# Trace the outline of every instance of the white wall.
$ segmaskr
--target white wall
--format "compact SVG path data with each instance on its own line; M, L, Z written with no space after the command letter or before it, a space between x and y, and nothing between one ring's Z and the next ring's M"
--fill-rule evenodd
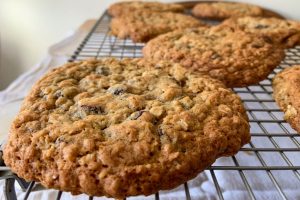
M46 55L47 49L52 44L57 42L63 38L72 30L74 30L83 23L86 19L93 18L98 18L108 5L114 1L90 0L0 0L0 85L0 90L7 86L7 84L17 77L21 73L27 70L41 60Z
M0 90L5 87L21 73L27 70L35 64L45 56L48 47L52 44L60 40L66 36L68 32L75 29L87 19L92 18L98 18L108 5L118 0L109 1L107 0L0 0ZM298 12L300 5L300 0L239 0L241 1L261 5L274 10L289 18L300 20L300 12ZM166 0L167 3L172 1Z

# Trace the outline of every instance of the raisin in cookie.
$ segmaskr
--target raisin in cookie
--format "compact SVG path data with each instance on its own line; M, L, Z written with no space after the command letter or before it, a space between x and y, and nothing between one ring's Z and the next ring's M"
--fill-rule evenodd
M37 82L25 100L19 113L11 127L9 138L4 150L4 161L17 174L25 179L38 181L47 187L68 191L74 194L84 193L96 196L104 195L117 198L141 194L148 195L158 191L173 188L196 176L200 172L212 164L218 157L233 155L246 143L250 140L248 119L240 98L218 81L209 77L190 72L177 64L162 62L154 62L142 59L127 59L121 60L106 59L102 60L86 61L67 64L50 72Z
M181 5L177 4L169 4L157 2L150 2L130 1L128 2L122 2L116 3L110 6L108 10L108 12L111 16L116 17L123 15L131 14L133 12L139 10L145 11L166 12L183 12L185 8Z
M287 47L293 47L299 43L300 39L300 23L295 21L287 20L276 18L249 17L244 17L240 18L235 18L229 19L223 22L223 25L232 27L240 29L244 31L261 35L266 36L270 38L275 42L285 45Z
M229 87L240 87L255 84L266 78L271 71L278 65L285 56L284 49L277 45L272 43L270 39L266 37L259 37L256 35L233 29L229 27L217 26L216 27L191 29L182 31L175 31L160 36L148 42L144 48L143 53L146 58L157 60L169 60L181 64L187 68L201 72L222 81Z
M161 34L176 30L194 27L204 26L204 23L201 22L193 17L181 14L168 12L164 12L158 13L160 12L141 11L137 11L132 13L125 16L114 18L112 19L110 27L111 29L111 33L119 38L124 39L129 37L135 42L146 42L151 39Z
M299 66L295 66L288 68L284 69L284 70L276 75L273 80L273 95L275 100L284 113L284 118L290 123L292 127L300 133L300 66L298 65Z
M192 11L192 14L197 17L203 18L214 19L219 19L219 20L228 18L232 17L253 16L263 16L264 13L262 8L261 8L257 6L243 3L223 2L218 2L214 3L200 3L195 6Z

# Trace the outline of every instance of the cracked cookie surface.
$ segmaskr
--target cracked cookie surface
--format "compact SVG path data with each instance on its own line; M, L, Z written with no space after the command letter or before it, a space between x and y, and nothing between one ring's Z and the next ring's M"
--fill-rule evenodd
M257 35L234 29L230 27L222 26L207 28L198 28L172 32L156 37L148 42L143 49L143 53L146 58L153 59L157 61L162 60L170 60L174 62L182 64L186 68L210 75L212 77L220 80L229 87L241 87L256 84L266 78L285 56L284 49L280 45L273 43L271 39L267 37L261 37Z
M166 62L154 62L142 59L103 59L70 63L58 68L47 74L35 84L30 93L25 99L18 115L12 124L9 138L4 150L4 161L19 176L29 180L40 181L44 186L72 192L74 194L84 193L95 196L105 195L110 197L123 198L127 196L143 194L148 195L163 189L171 189L194 177L200 172L212 164L218 157L233 155L246 143L250 140L248 119L240 98L220 82L209 77L190 72L179 65Z
M260 35L269 37L275 42L283 45L289 48L293 47L299 43L300 39L300 23L295 21L275 18L250 17L244 17L240 18L234 18L226 20L221 24L242 30L246 32L254 33Z
M214 19L218 19L220 20L232 17L254 16L261 16L265 15L263 9L257 6L249 4L242 3L224 2L218 2L214 3L200 3L195 6L192 11L192 14L197 17L203 18Z
M108 10L108 12L111 16L116 17L120 17L118 16L130 14L138 10L156 12L182 12L184 11L184 7L182 5L178 4L172 4L156 2L146 2L130 1L128 2L124 2L116 3L110 6Z
M124 39L129 37L135 42L146 42L151 39L157 36L171 31L194 27L205 26L205 24L197 19L193 18L193 17L181 14L168 12L155 12L145 11L137 11L121 17L113 18L110 25L111 29L111 33L119 38Z
M300 65L296 65L298 66L293 66L285 69L276 75L273 80L273 95L276 102L283 111L285 120L299 133L300 133L300 77Z

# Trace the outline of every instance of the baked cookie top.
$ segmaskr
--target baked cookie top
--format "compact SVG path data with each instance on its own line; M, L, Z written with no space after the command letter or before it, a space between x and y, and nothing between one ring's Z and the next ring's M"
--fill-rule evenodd
M165 62L154 62L142 59L126 59L122 60L104 59L67 64L50 72L37 82L23 103L20 112L12 124L9 138L4 150L4 161L16 173L27 180L35 180L41 182L44 186L72 192L74 194L85 193L96 196L105 195L110 197L121 198L126 196L142 194L148 195L162 189L168 189L173 188L196 176L200 172L212 164L219 156L235 154L250 138L248 120L245 110L239 97L217 80L188 71L179 65Z
M133 12L125 16L113 18L110 25L111 29L111 33L116 36L123 39L129 37L135 42L146 42L151 39L161 34L176 30L195 27L204 26L205 24L197 19L193 18L193 17L181 14L168 12L156 12L144 11L138 10L140 11Z
M125 2L121 2L113 4L108 8L108 12L111 16L115 17L129 14L137 10L149 11L162 12L182 12L184 11L184 7L182 5L178 4L171 4L156 2L150 2L132 1L129 1Z
M284 57L284 49L274 43L267 37L262 37L239 30L236 30L229 27L217 26L216 27L191 29L182 31L175 31L160 36L148 42L144 48L143 53L146 58L157 60L169 60L181 64L185 67L209 75L214 78L218 79L225 83L228 87L240 87L255 84L266 78L269 73L279 64Z
M263 9L257 6L249 4L242 3L224 2L218 2L214 3L200 3L195 6L192 10L192 14L195 16L202 18L215 19L224 19L232 17L253 16L263 16L264 12Z
M294 129L300 133L300 77L300 65L296 66L295 66L288 68L285 69L276 75L273 80L273 94L274 98L279 106L283 111L285 120L287 120L291 125Z
M240 18L234 18L228 19L222 23L226 26L229 26L233 28L237 28L247 32L263 35L270 37L273 41L284 45L288 47L292 47L299 43L300 39L300 23L295 21L274 18L252 17L244 17Z

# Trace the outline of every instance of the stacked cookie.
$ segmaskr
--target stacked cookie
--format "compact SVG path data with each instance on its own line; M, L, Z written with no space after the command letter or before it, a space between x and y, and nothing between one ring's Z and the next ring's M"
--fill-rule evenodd
M211 2L207 3L203 2L194 6L192 10L192 14L197 17L206 19L221 20L231 18L244 17L248 16L253 17L271 17L282 18L282 16L276 13L266 9L264 9L258 6L250 4L245 3L225 2Z
M196 18L183 14L184 7L177 4L164 4L156 2L124 2L112 5L108 11L113 18L111 22L111 33L120 38L130 38L135 42L148 42L143 49L144 58L127 59L117 60L112 58L69 63L50 72L37 82L25 100L18 115L12 124L8 141L4 150L4 162L19 176L28 180L38 181L47 187L71 192L75 194L84 193L95 196L105 196L119 198L141 194L148 195L161 190L173 188L192 178L209 166L219 157L235 155L242 146L250 141L248 118L241 100L229 87L240 87L255 84L264 79L284 58L284 49L296 45L299 41L299 23L273 18L264 18L266 12L257 6L232 3L202 3L196 6L192 12L196 17L219 19L231 18L219 25L210 27ZM275 98L287 113L287 118L292 123L293 127L298 128L300 108L292 94L296 91L285 81L290 79L298 85L299 66L280 74L274 80L274 92Z
M187 15L181 14L184 10L184 7L178 4L166 4L155 2L122 2L111 5L108 10L109 14L114 17L111 22L110 26L112 34L119 38L124 39L129 37L135 42L146 42L155 37L162 34L172 31L202 26L206 26L203 22L192 17Z
M185 15L176 13L168 12L157 12L141 10L137 10L127 15L121 15L120 17L116 17L112 19L110 27L111 29L111 33L119 38L123 39L129 37L135 42L146 42L155 37L162 34L172 31L179 30L183 30L187 28L199 27L200 26L205 26L204 23L190 16Z
M229 2L216 2L214 3L200 3L195 6L192 10L192 14L197 17L211 19L223 20L224 19L234 17L255 16L263 16L264 14L264 10L258 6L248 4Z
M184 12L184 8L182 5L178 4L166 4L158 2L151 2L133 1L129 1L125 2L115 3L108 8L108 12L111 16L115 17L119 17L123 15L127 15L135 11L140 10L146 10L154 12L173 12L180 13Z

